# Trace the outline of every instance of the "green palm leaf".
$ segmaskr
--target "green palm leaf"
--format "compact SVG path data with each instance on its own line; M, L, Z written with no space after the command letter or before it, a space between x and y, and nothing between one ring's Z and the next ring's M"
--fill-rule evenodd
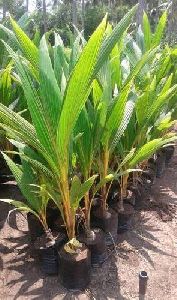
M33 214L34 214L38 219L39 215L27 205L24 203L20 201L9 199L0 199L1 202L7 203L14 206L17 209L21 211L23 211L27 213L29 212Z
M151 30L150 23L148 17L146 13L144 13L143 18L143 29L144 35L145 47L146 51L150 50L151 48L152 35Z
M147 159L153 154L161 147L164 145L174 141L177 139L177 136L165 136L167 137L156 139L155 139L147 143L140 148L132 159L129 163L129 167L132 168L136 166L139 163Z
M39 66L39 52L37 48L27 35L24 32L16 22L11 18L11 23L17 39L19 43L21 49L25 56L30 62L36 70Z
M116 44L122 37L124 33L127 29L131 23L133 17L137 9L138 5L135 5L121 20L113 30L111 34L107 37L105 39L101 47L98 59L93 77L97 74L103 63L103 61L105 61L107 60L109 55Z
M36 179L34 174L29 164L25 163L24 166L24 170L26 171L23 171L23 167L21 167L17 165L4 153L2 153L5 160L6 160L7 164L12 172L23 194L27 200L28 204L31 208L37 212L39 212L41 207L42 202L41 204L40 198L37 198L31 189L30 184L34 183L35 184L36 183Z
M18 54L17 54L5 43L7 49L15 62L17 68L21 79L22 85L24 92L28 105L33 122L33 123L35 127L38 138L43 146L50 152L52 158L53 154L53 145L54 141L53 141L51 128L47 122L46 114L48 114L48 111L45 111L42 106L40 97L38 92L33 82L29 71L27 67L22 61Z
M90 39L86 45L74 69L68 84L65 96L62 110L58 127L57 137L58 151L60 159L60 164L61 168L67 169L68 161L68 156L66 152L68 148L71 134L76 123L78 117L88 97L91 90L91 86L93 79L93 75L98 56L106 25L106 19L104 19Z
M157 47L160 43L162 39L165 29L165 28L167 21L167 12L164 12L160 19L155 32L152 40L152 45L155 47Z
M98 175L93 175L93 176L89 178L83 183L81 183L79 178L77 177L79 176L74 176L73 181L72 179L71 192L71 206L74 211L78 208L78 205L80 201L90 189L94 182L97 176Z
M61 112L62 102L62 97L60 92L52 65L50 58L46 41L45 36L43 36L43 37L40 44L40 90L41 100L44 112L45 112L45 120L47 120L48 125L50 129L51 134L54 140L56 135L58 120L59 122L59 117Z
M113 134L113 136L114 138L117 131L117 130L121 124L124 114L124 112L128 96L130 92L130 90L131 84L128 84L120 94L115 101L115 105L113 107L109 117L106 123L105 129L103 134L102 141L103 145L107 143Z

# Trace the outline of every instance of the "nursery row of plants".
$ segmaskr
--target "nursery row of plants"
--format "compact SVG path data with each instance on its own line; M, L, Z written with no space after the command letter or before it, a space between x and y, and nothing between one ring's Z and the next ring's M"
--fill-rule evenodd
M63 285L70 289L84 288L89 284L91 265L103 263L107 258L106 246L117 243L117 234L128 229L128 221L138 200L139 186L152 184L155 176L161 176L164 162L168 163L174 149L172 145L177 137L171 130L176 119L177 75L176 71L177 51L163 42L167 18L166 12L162 15L153 33L147 16L144 14L142 27L134 28L131 24L137 9L135 5L114 28L108 23L106 16L87 42L79 31L71 48L65 48L61 37L56 33L47 33L41 38L39 47L36 37L31 41L22 29L23 25L11 19L11 29L0 25L3 49L3 54L0 84L1 101L0 106L0 124L4 150L2 154L24 197L24 202L14 199L0 199L13 205L19 210L27 213L31 238L40 254L44 273L51 274L59 273Z

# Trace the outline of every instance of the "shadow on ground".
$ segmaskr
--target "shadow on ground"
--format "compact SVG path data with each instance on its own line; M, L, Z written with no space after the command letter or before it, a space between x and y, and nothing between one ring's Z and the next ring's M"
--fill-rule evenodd
M3 230L7 225L7 230L1 235L0 250L0 270L10 272L10 276L8 278L7 286L13 293L13 300L24 298L22 299L41 299L41 300L58 298L67 300L74 299L98 299L102 300L110 298L123 300L127 299L120 294L120 289L117 264L117 259L113 254L109 259L101 268L94 269L92 272L92 281L87 291L83 292L69 292L63 288L58 277L50 277L44 276L41 271L39 261L37 256L34 257L33 246L30 242L27 230L27 222L23 215L14 212L10 215L8 226L6 223L9 212L12 208L8 205L4 203L0 203L1 208L0 215L0 229ZM23 198L14 182L1 185L0 194L0 198L6 198L22 200Z
M152 187L149 194L146 189L142 194L142 198L135 213L131 227L129 232L119 236L120 245L118 249L119 249L119 254L121 258L127 259L130 251L138 251L154 268L154 263L151 256L155 253L158 253L165 256L177 258L177 256L170 255L168 252L162 250L160 246L160 241L157 237L160 230L161 232L161 228L158 228L157 224L152 222L151 212L154 217L154 212L162 222L166 222L171 221L175 215L177 208L177 198L176 194L177 188L176 180L174 180L174 176L177 176L177 156L174 156L169 166L165 171L165 176L159 179L156 179L155 183ZM127 247L122 246L124 243L125 240L129 246ZM145 212L149 211L149 216L147 217Z
M120 283L118 271L118 267L119 258L124 259L128 260L131 252L137 252L142 256L154 267L154 263L151 256L155 253L169 257L174 257L160 247L160 242L158 238L158 233L161 229L151 222L151 216L147 217L144 213L145 211L154 212L162 219L162 214L170 215L169 210L171 206L175 207L177 204L177 196L175 196L175 189L177 189L173 178L172 183L169 187L170 177L176 176L171 169L174 163L173 160L167 171L167 175L161 179L156 181L156 184L152 187L153 196L146 195L142 201L141 206L141 210L136 210L130 231L118 237L119 242L117 248L119 257L118 259L114 252L110 257L106 263L102 267L92 271L92 279L91 284L88 289L83 294L80 292L76 293L68 292L63 288L58 277L45 277L40 270L39 260L34 255L27 230L27 221L19 214L12 214L10 217L9 229L1 236L0 247L0 270L2 273L5 269L10 273L7 284L8 288L13 289L13 299L39 299L43 300L48 299L63 299L67 300L74 299L90 299L103 300L112 299L125 300L129 299L122 296L120 290ZM21 200L22 196L14 183L9 183L1 185L0 194L0 198L9 198ZM0 203L1 208L0 213L0 231L4 228L10 207L6 204ZM22 223L19 228L17 220L22 218ZM124 244L126 241L126 247Z
M127 299L120 294L120 289L117 264L117 259L113 254L109 259L101 268L95 268L92 272L92 279L91 284L88 289L85 293L88 298L80 298L83 292L75 292L75 293L66 291L62 286L58 277L48 277L44 276L40 270L40 266L37 257L35 259L31 257L31 248L27 242L28 237L29 236L25 235L18 238L8 238L7 240L14 245L10 249L6 248L0 248L1 253L5 253L11 251L16 251L17 255L6 264L7 269L14 273L19 275L11 279L8 283L8 287L12 288L19 285L20 287L14 296L14 300L20 298L20 296L27 297L27 299L55 299L56 296L61 297L59 299L63 299L67 300L74 299L98 299L102 300L110 298L115 299L125 300Z

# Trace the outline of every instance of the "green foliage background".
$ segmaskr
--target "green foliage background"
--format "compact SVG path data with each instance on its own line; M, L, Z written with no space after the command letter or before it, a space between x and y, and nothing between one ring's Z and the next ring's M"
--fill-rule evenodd
M28 26L28 32L32 37L35 35L36 29L39 29L41 36L44 32L43 4L45 4L47 11L45 20L47 29L49 31L54 29L59 32L66 45L70 44L71 34L74 30L73 25L73 4L75 1L77 9L76 14L78 30L83 30L84 26L84 35L87 40L104 16L107 11L108 13L108 18L113 24L117 24L121 19L129 10L132 6L139 2L136 0L62 0L64 1L56 0L37 0L33 2L34 11L30 15L30 26ZM8 12L17 20L26 12L28 12L28 7L32 0L8 0L6 1L0 0L1 13L4 9ZM155 26L156 22L163 10L163 4L167 4L165 0L152 0L146 1L147 5L147 12L151 20L151 24ZM84 2L84 12L82 5Z

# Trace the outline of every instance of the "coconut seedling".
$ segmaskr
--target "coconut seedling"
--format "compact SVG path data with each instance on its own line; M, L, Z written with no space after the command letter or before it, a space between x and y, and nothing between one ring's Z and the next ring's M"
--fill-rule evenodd
M120 138L126 129L132 113L136 98L136 96L131 90L133 85L133 81L145 65L154 56L155 50L146 53L140 60L124 82L122 81L120 68L121 62L121 54L123 47L118 48L118 45L116 44L111 54L111 59L106 61L99 73L98 79L93 82L93 89L92 98L88 102L86 107L81 113L75 128L76 140L76 150L82 171L86 179L89 174L95 170L98 172L100 180L98 188L93 189L91 196L87 193L85 196L85 214L86 226L88 233L90 230L90 210L93 197L95 193L101 190L101 207L100 211L103 218L106 215L108 210L107 203L107 198L113 179L121 175L115 172L117 161L115 157L114 149ZM120 37L122 39L127 29L126 27ZM128 169L123 173L129 173ZM117 93L117 87L119 87L119 91Z
M88 192L85 196L85 208L84 206L86 230L88 236L90 233L90 211L92 202L96 192L100 192L101 196L101 205L97 217L103 220L103 223L111 215L108 211L107 199L111 186L113 180L118 178L121 174L121 169L116 170L117 161L115 153L115 147L126 128L133 112L133 108L135 103L136 95L130 90L133 85L133 80L147 62L151 59L154 54L154 51L146 53L129 76L117 94L116 90L115 75L112 68L116 69L111 60L107 60L99 73L98 79L94 81L92 95L85 108L81 113L75 128L75 141L76 153L83 175L87 178L89 174L95 172L99 174L99 183L93 187L90 194ZM120 64L119 60L115 61L116 64ZM126 174L131 170L126 169ZM123 37L125 31L124 30L121 37ZM100 227L105 228L104 224ZM109 229L103 229L107 231Z
M57 186L62 199L54 199L57 203L62 211L69 239L70 240L75 239L75 213L79 201L82 197L83 191L88 190L93 183L95 177L93 177L86 182L84 186L81 182L76 174L71 181L68 174L70 166L69 165L70 147L72 131L81 109L87 99L91 87L90 87L94 70L94 65L96 64L106 24L105 18L86 46L68 82L64 98L62 99L61 92L56 80L50 59L46 42L45 37L43 37L39 51L35 46L13 20L12 22L16 35L31 61L30 68L33 67L32 73L38 76L40 82L39 87L36 88L28 67L12 49L7 44L6 46L14 61L21 81L23 85L25 96L27 100L29 109L34 127L21 117L19 116L21 122L16 121L18 127L23 127L22 131L17 133L16 137L20 135L24 142L34 148L34 139L36 139L35 148L45 159L48 167L51 168L55 178L54 190ZM25 138L24 133L25 125L28 126L29 135ZM23 45L25 39L28 43L29 47ZM87 60L87 67L83 70L83 66ZM70 191L72 200L72 209L70 201ZM32 130L35 134L31 141ZM12 129L12 133L16 128L16 123ZM3 105L3 110L7 110ZM9 114L12 112L9 109ZM48 96L52 93L51 97ZM82 76L82 82L80 79ZM23 126L21 123L25 123ZM77 191L75 190L77 185Z
M107 38L103 40L106 27L106 20L105 18L92 36L84 48L67 82L65 92L61 93L61 87L58 85L52 65L45 37L42 38L39 50L35 46L12 19L12 24L20 47L25 54L25 58L18 53L15 53L6 43L5 45L14 62L24 90L32 120L32 125L19 115L2 105L0 111L1 126L8 132L9 136L23 143L35 152L35 156L30 153L23 155L23 159L27 161L37 171L43 173L44 182L51 197L60 209L66 228L69 240L65 246L62 255L64 257L66 253L78 255L77 248L82 249L82 245L76 240L75 229L75 215L80 201L89 191L97 175L93 175L84 181L82 176L79 176L77 168L74 168L72 147L73 141L73 131L78 118L91 91L93 80L117 41L118 35L117 29ZM50 181L50 188L46 183Z
M100 143L104 130L107 131L106 125L106 118L109 108L112 105L113 101L118 102L118 97L115 99L112 98L112 89L113 83L111 77L111 64L110 60L106 60L101 70L99 71L98 78L93 81L93 86L92 93L86 106L81 113L76 124L75 131L75 141L74 143L79 164L81 170L85 180L94 172L99 173L99 182L92 189L91 193L86 193L84 197L85 201L84 214L85 212L85 225L87 234L90 234L90 213L92 202L96 193L101 189L105 189L105 184L113 180L114 175L111 170L108 173L108 165L109 157L104 168L103 172L103 157L100 157ZM136 8L135 7L128 13L112 31L110 31L110 24L106 33L107 33L101 49L101 53L106 46L110 47L114 43L114 48L118 49L117 43L113 41L121 40L130 24ZM121 120L122 113L124 109L124 104L128 95L128 90L127 93L124 92L122 103L118 107L113 109L119 111ZM103 202L103 216L107 210L106 205L106 195L104 195L105 200ZM117 120L114 125L114 131L119 126L120 120ZM110 55L112 56L115 51L113 50ZM112 127L110 130L110 134L113 129ZM116 121L116 117L112 122ZM97 68L100 62L98 61ZM118 50L121 52L122 48ZM116 111L115 112L114 116L115 118ZM126 89L130 88L130 86Z
M9 28L4 27L4 25L0 24L0 37L1 41L0 46L0 102L11 109L18 112L22 114L27 118L30 119L29 115L26 109L26 101L24 97L23 89L22 88L17 74L16 73L13 61L9 56L7 51L2 41L5 41L9 43L13 49L16 49L16 45L14 39L9 37L11 32ZM13 147L6 137L6 134L5 130L1 130L0 137L0 147L1 151L9 150L13 150ZM2 174L1 181L7 180L7 174L9 177L9 171L7 168L1 155L1 168L0 173ZM27 19L24 17L19 20L18 22L21 26L25 26ZM12 154L8 154L11 156L12 158Z
M153 139L150 132L159 117L160 113L167 103L169 99L173 98L176 92L176 86L171 84L173 75L170 72L171 65L170 58L170 51L167 46L163 51L159 47L162 41L166 23L167 16L166 11L160 19L155 31L152 35L149 21L147 15L144 13L143 22L143 26L138 28L136 34L128 35L125 38L125 46L124 51L125 55L122 61L122 82L126 81L134 69L137 64L148 51L152 52L151 58L143 67L136 77L134 81L135 109L129 121L125 115L125 122L129 122L127 129L122 137L120 142L117 146L117 155L120 159L120 164L122 171L125 175L121 176L120 184L121 188L120 205L121 210L123 210L123 200L121 200L127 196L127 187L129 176L126 172L126 169L137 167L133 164L129 165L129 161L136 155L136 151L144 145ZM133 172L133 179L135 182L139 172ZM121 162L127 162L123 165Z
M8 64L1 68L0 73L0 102L4 105L15 111L19 112L24 113L26 117L29 117L28 113L25 111L26 105L26 100L25 102L23 91L17 76L14 69L13 63L11 60ZM9 150L13 150L13 147L6 137L6 131L1 129L0 136L0 150L2 151ZM1 167L0 172L1 176L0 181L2 182L7 180L7 176L10 177L9 170L6 165L2 156L1 154ZM12 158L12 154L10 154L11 156Z
M111 167L115 174L115 178L120 176L122 171L118 164L115 149L122 135L123 135L132 116L137 97L135 86L134 82L148 63L152 60L156 52L156 48L145 53L130 72L125 76L123 68L121 68L123 52L122 47L117 60L114 58L114 53L118 53L118 45L116 45L112 54L111 60L106 62L99 75L99 85L97 81L95 84L93 94L93 102L96 103L97 117L96 140L99 136L98 142L100 140L97 154L98 156L97 160L98 164L97 166L101 183L109 173ZM107 199L111 184L107 185L106 181L101 188L101 211L102 215L105 215L107 211ZM124 176L128 177L129 169L123 170ZM115 69L118 72L115 74Z
M162 135L162 132L154 136L153 132L154 128L164 109L166 110L170 101L176 94L177 90L177 86L172 84L172 74L165 74L161 72L162 76L166 75L165 79L162 77L158 84L156 73L153 71L151 75L149 74L149 82L144 89L141 95L136 100L134 113L128 125L127 129L118 146L117 155L121 157L121 161L125 161L124 160L128 152L129 158L125 165L124 164L123 170L131 168L135 168L137 163L140 164L140 162L146 160L162 146L175 139L176 137L167 134ZM127 195L127 188L129 175L122 175L121 182L121 209L123 209L123 200ZM159 68L156 67L155 71L159 76L160 69L162 64L160 59ZM135 171L133 178L135 183L137 175ZM136 156L142 155L142 158L137 160ZM137 89L138 93L140 93L140 89L138 86ZM144 76L145 79L145 73Z
M46 185L44 181L43 174L41 173L36 174L33 170L30 164L25 160L21 159L21 165L19 165L12 160L7 154L3 153L3 156L7 163L22 193L25 198L24 202L16 200L10 199L1 199L2 202L8 203L16 207L17 210L24 212L29 213L33 215L38 219L41 224L46 235L50 243L54 243L54 238L50 229L48 226L47 221L46 215L47 205L50 198ZM21 158L25 152L29 150L25 149L24 145L20 145ZM24 148L22 151L22 146ZM17 146L17 143L14 144ZM12 151L9 153L13 153Z
M62 262L66 265L65 258L68 254L72 263L72 254L80 257L80 253L84 254L85 264L83 277L85 282L75 280L68 282L64 271L61 273L64 285L70 284L83 287L89 281L89 254L87 249L77 241L75 231L75 215L80 201L90 188L95 180L96 174L82 182L72 164L72 135L74 127L81 111L91 91L91 85L95 75L95 69L99 56L102 62L104 53L110 49L104 49L103 54L100 55L100 51L106 26L106 17L93 34L84 48L67 82L64 95L61 92L61 87L58 85L52 65L45 37L42 38L39 50L12 19L12 24L19 43L25 54L25 59L16 53L6 44L5 45L14 62L23 87L29 110L31 115L32 125L22 117L1 104L1 125L13 139L22 142L35 152L35 156L28 152L23 157L36 171L40 171L43 175L45 185L50 182L50 186L47 190L51 190L50 196L59 208L61 212L65 225L69 241L64 247L61 253L63 260L61 260L61 271L63 266ZM69 263L69 268L73 272L73 268ZM76 265L80 263L76 258Z

